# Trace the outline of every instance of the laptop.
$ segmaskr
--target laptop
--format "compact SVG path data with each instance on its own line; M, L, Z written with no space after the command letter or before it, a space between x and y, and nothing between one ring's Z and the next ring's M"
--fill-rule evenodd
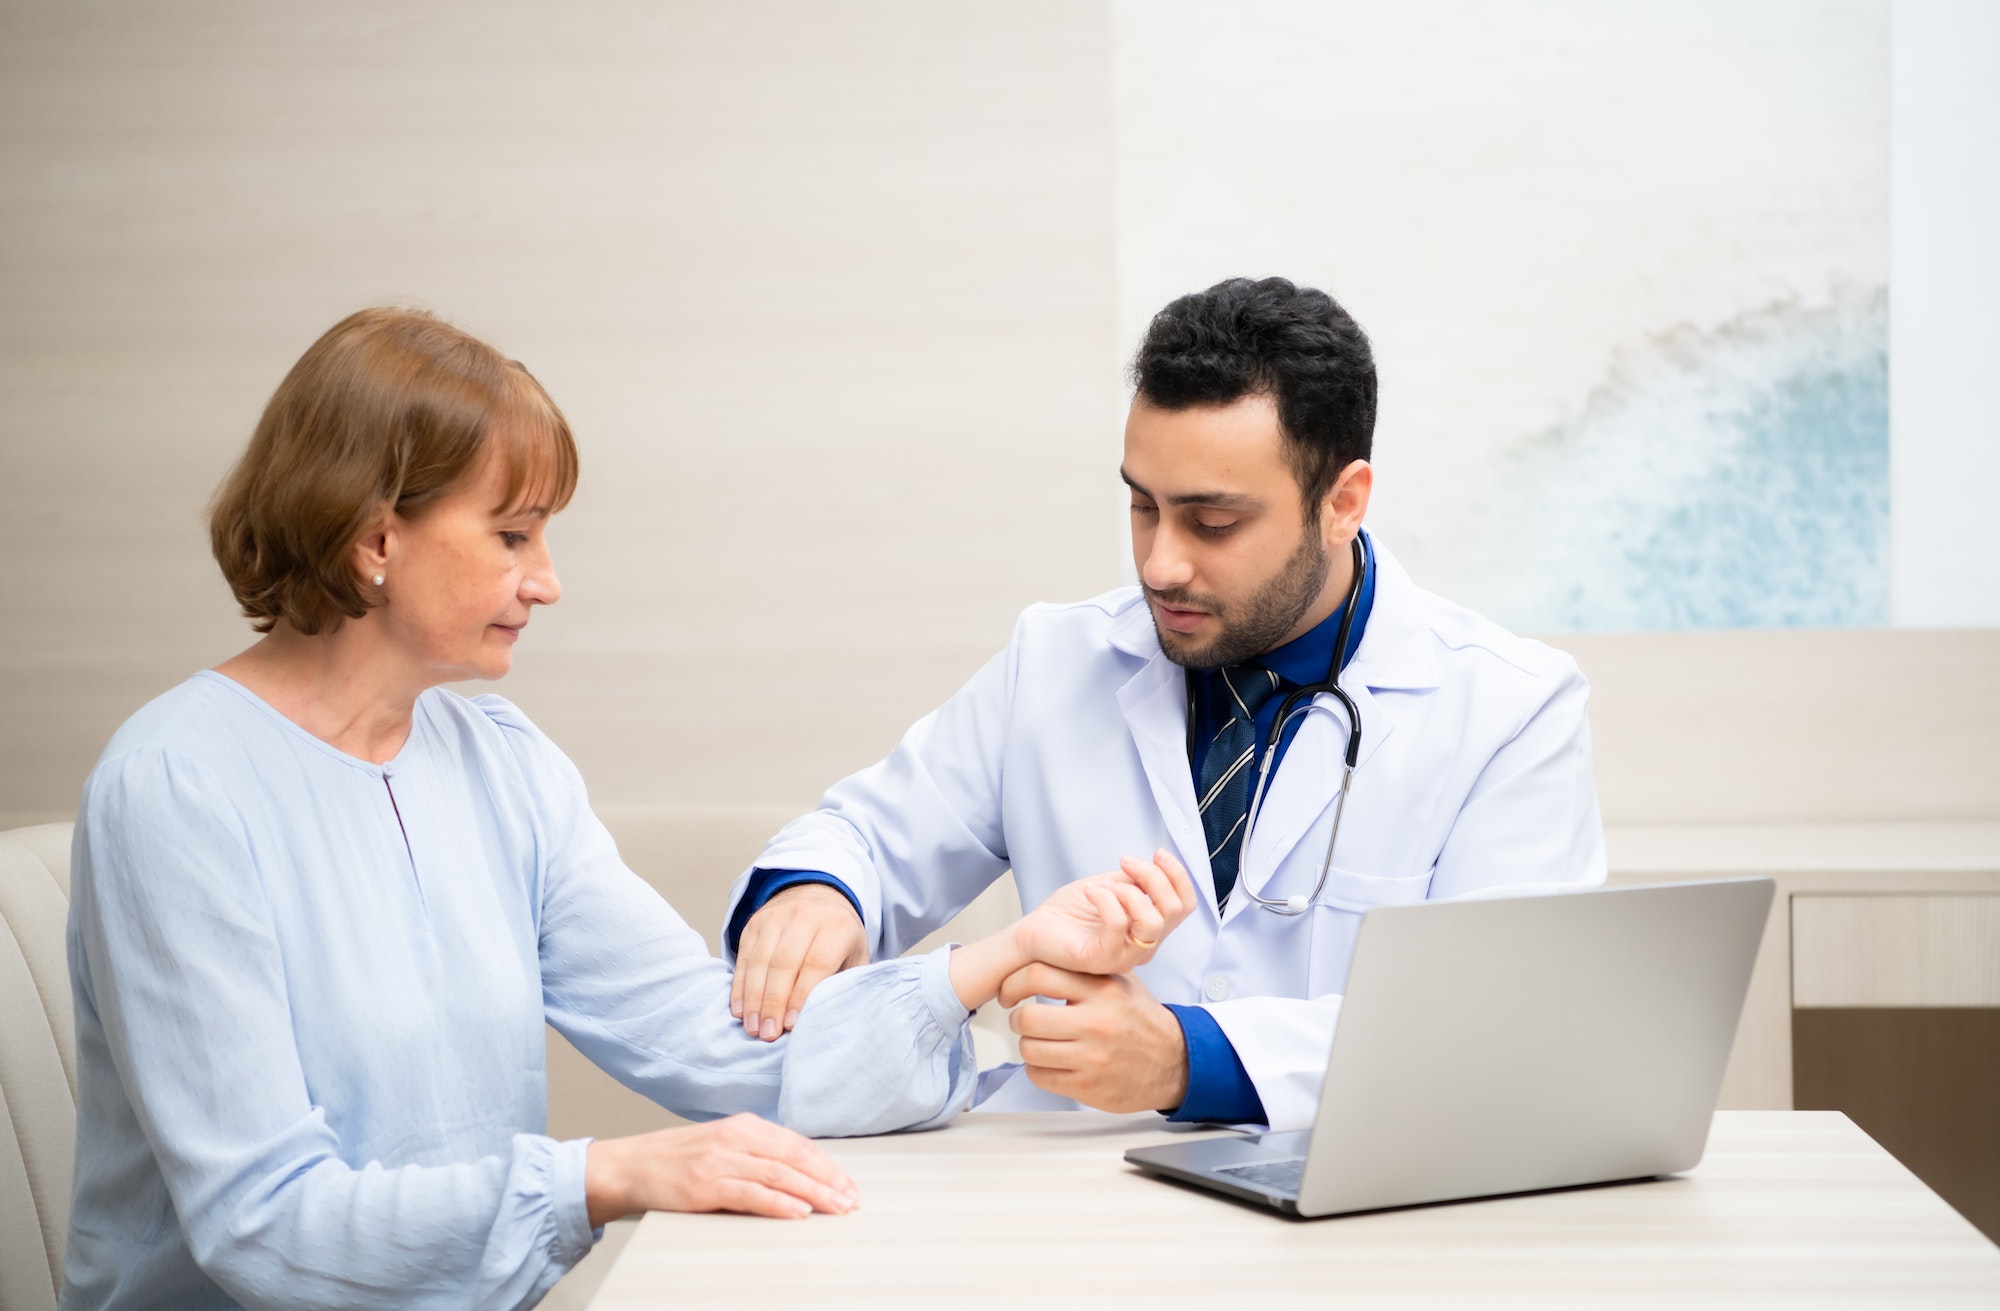
M1150 1172L1306 1218L1641 1178L1684 1172L1700 1160L1775 886L1770 878L1746 878L1377 908L1366 913L1360 928L1313 1129L1236 1135L1133 1149L1124 1159Z

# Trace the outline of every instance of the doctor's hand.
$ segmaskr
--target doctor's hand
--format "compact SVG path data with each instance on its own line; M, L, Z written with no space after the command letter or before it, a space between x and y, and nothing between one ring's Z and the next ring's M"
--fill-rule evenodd
M793 886L777 893L746 922L741 936L730 993L730 1013L743 1021L746 1031L770 1042L793 1027L811 991L832 974L869 962L869 947L865 927L845 894L823 883Z
M749 1114L739 1114L720 1121L589 1143L584 1180L590 1226L650 1210L697 1212L732 1211L781 1218L802 1218L814 1212L845 1214L860 1205L855 1184L815 1143L795 1132Z
M999 993L1000 1004L1010 1007L1035 996L1065 1001L1065 1005L1022 1005L1011 1011L1010 1026L1021 1037L1020 1050L1028 1077L1038 1087L1106 1112L1173 1111L1185 1100L1188 1076L1187 1052L1182 1029L1172 1013L1154 999L1141 981L1128 974L1104 976L1076 972L1037 962L1008 977Z

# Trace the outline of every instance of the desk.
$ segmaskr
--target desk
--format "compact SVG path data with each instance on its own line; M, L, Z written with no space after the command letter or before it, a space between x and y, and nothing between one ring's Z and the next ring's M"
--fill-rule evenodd
M1305 1305L1545 1307L2000 1307L2000 1251L1837 1112L1718 1112L1705 1161L1687 1176L1661 1181L1303 1222L1160 1182L1123 1164L1124 1149L1169 1138L1156 1116L968 1114L941 1132L824 1144L860 1185L865 1207L855 1215L786 1223L731 1216L648 1215L591 1303L601 1311L653 1308L925 1308L1047 1311L1064 1306L1227 1309Z

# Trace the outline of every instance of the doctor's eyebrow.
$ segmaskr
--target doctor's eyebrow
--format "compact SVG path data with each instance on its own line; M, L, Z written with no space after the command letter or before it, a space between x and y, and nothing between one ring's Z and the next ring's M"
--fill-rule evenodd
M1262 508L1264 502L1259 498L1245 493L1197 492L1174 495L1164 498L1166 504L1173 506L1197 505L1232 510L1248 511ZM1132 490L1151 499L1161 499L1137 483L1121 467L1120 478Z

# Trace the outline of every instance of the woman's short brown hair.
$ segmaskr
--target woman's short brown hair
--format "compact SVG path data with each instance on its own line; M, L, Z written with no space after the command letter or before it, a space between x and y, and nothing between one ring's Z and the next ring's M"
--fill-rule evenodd
M353 567L352 549L385 507L412 519L478 469L492 442L500 441L508 472L505 507L536 506L552 513L569 503L579 474L573 435L559 409L526 369L487 344L425 312L377 307L355 313L334 326L307 350L271 397L246 451L218 492L208 512L213 553L243 610L258 632L268 632L281 620L307 635L332 631L378 602Z

